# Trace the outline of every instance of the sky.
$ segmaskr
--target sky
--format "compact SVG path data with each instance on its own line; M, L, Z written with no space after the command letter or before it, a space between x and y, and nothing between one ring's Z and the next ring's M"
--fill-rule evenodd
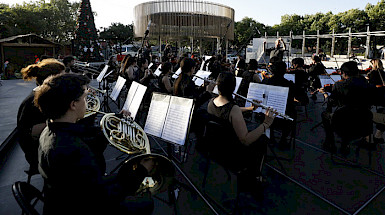
M265 0L206 0L209 2L219 3L230 7L235 10L235 21L239 21L246 16L252 18L258 22L267 25L272 26L276 24L280 24L281 18L284 14L310 15L318 12L325 13L330 11L334 14L352 9L359 9L363 10L368 3L375 5L380 1L378 0L275 0L271 1ZM133 10L135 6L141 3L150 1L148 0L94 0L90 0L92 9L97 15L95 18L95 24L98 29L109 26L113 23L121 23L126 25L133 23ZM1 3L5 3L10 5L25 2L23 1L30 2L30 0L0 0ZM78 2L81 0L68 0L71 2Z

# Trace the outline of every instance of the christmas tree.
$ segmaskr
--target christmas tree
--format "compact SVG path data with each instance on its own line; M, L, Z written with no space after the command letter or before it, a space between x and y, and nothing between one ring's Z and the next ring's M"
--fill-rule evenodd
M74 54L82 61L89 62L102 61L104 60L101 54L100 49L100 44L98 38L94 21L94 17L91 9L90 0L82 0L79 13L80 14L77 21L77 27L75 33L74 50Z

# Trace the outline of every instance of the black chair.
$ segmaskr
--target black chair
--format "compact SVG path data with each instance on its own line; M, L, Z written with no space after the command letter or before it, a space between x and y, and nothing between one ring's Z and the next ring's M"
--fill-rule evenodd
M365 148L367 144L360 144L365 141L365 137L370 136L373 132L373 115L371 111L367 109L354 108L350 107L342 107L334 112L332 119L332 126L334 131L337 135L341 137L341 149L345 149L345 155L347 155L350 149L347 147L357 142L356 155L358 157L360 148ZM369 162L371 162L371 151L375 149L369 149Z
M224 212L227 214L231 214L236 212L238 208L239 198L238 179L237 182L237 192L235 200L235 206L233 212L230 212L226 209L206 192L206 184L208 176L209 171L211 166L211 162L216 162L219 166L223 167L226 172L228 181L231 181L231 172L238 177L239 170L230 167L227 163L223 161L222 156L225 156L220 152L220 148L224 147L223 143L227 142L231 142L235 133L232 129L214 121L208 121L205 126L202 140L196 147L197 151L201 153L206 160L206 165L204 169L204 175L202 183L202 189L204 194ZM228 160L231 160L230 156Z
M36 188L32 185L25 182L16 181L12 186L12 191L15 198L22 210L22 214L33 215L37 215L41 214L34 208L39 201L44 202L43 194Z

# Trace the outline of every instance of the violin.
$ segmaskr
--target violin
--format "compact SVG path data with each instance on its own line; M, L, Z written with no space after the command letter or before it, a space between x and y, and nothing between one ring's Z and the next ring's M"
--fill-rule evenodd
M368 68L364 70L360 69L359 72L359 74L365 74L369 73L372 69L373 68L369 67Z

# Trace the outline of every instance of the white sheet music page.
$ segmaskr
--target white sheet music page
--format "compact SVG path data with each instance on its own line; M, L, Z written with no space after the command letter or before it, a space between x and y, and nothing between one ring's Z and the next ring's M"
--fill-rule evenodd
M284 78L287 80L292 81L294 84L295 82L295 74L284 74Z
M266 105L275 109L280 113L285 113L288 96L288 90L286 91L278 91L270 90L268 96ZM278 116L277 117L281 118L283 117Z
M248 99L262 101L262 103L264 102L265 98L264 99L265 89L257 87L261 85L254 83L250 83L247 96ZM250 102L246 101L245 107L250 107L252 104ZM262 112L262 108L258 107L254 112Z
M192 109L193 103L193 99L182 98L180 97L172 96L170 101L170 105L168 110L167 115L162 134L162 139L167 140L173 143L180 145L184 145L186 140Z
M204 70L203 69L205 63L205 60L202 60L200 70Z
M120 76L119 76L114 88L110 96L115 102L120 93L126 81L126 79Z
M331 74L337 70L328 68L326 69L325 69L328 74Z
M334 80L336 82L340 81L342 79L341 76L342 75L330 75L330 78Z
M239 88L242 81L242 78L240 77L236 77L236 82L235 91L234 89L233 93L237 93ZM233 95L233 98L235 98L235 95Z
M102 81L107 71L109 66L107 65L105 65L105 66L97 78L97 81L100 82Z
M161 69L160 71L162 64L160 64L157 68L155 72L154 73L158 78L161 74Z
M180 68L174 73L176 74L172 75L172 79L173 77L174 79L178 78L181 72L182 72L181 68Z
M127 110L129 110L129 108L132 102L135 95L137 89L139 85L140 84L134 81L131 85L129 91L128 91L125 103L122 109Z
M211 73L212 72L202 71L204 70L200 70L194 75L199 77L200 77L200 78L194 77L193 76L193 80L196 86L202 86L204 83L204 81L203 79L209 79L208 78ZM202 78L203 78L202 80L201 77Z
M334 84L334 82L329 76L323 75L319 75L321 86L323 87L327 84Z
M131 103L128 109L128 110L131 114L131 116L134 120L136 116L141 103L143 99L145 93L147 89L147 87L143 85L139 84L138 85L138 86Z
M172 96L157 93L153 93L153 94L146 121L144 129L145 132L152 135L157 137L161 137L162 136L162 132L168 109L171 97Z

